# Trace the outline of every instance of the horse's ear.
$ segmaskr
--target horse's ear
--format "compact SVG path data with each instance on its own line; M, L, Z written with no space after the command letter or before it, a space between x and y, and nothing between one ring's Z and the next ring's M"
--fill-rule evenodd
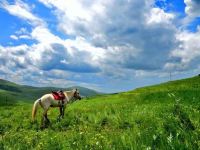
M77 89L76 87L76 91L79 91Z

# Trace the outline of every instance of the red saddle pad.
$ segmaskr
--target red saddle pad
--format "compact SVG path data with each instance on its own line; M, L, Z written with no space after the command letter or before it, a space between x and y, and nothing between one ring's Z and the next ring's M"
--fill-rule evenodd
M65 99L65 95L63 95L65 94L61 95L57 93L52 93L53 96L55 100L61 100Z

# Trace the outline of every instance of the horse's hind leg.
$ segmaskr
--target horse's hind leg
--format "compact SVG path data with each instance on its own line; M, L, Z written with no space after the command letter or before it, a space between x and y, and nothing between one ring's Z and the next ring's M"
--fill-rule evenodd
M46 121L49 125L50 121L48 118L47 113L46 112L45 117Z
M45 108L42 116L42 120L41 123L42 121L41 128L46 128L47 127L47 123L49 123L50 122L48 118L47 119L47 115L48 107L46 110Z

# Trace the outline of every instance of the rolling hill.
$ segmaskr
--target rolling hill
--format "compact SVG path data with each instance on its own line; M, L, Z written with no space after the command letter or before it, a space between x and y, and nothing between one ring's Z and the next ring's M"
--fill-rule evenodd
M69 104L66 110L65 117L60 123L56 120L58 113L57 109L50 110L49 117L51 121L51 125L46 130L40 130L40 121L42 112L40 108L37 118L37 122L30 122L32 104L28 103L23 103L12 106L3 106L0 112L0 149L121 149L134 149L139 150L143 149L147 150L154 149L161 149L165 150L174 149L200 149L200 76L186 79L168 82L157 85L140 88L130 91L117 94L107 95L100 95L88 98Z
M70 90L76 88L78 88L82 96L94 96L101 93L84 87L70 87L65 89L61 88L49 87L35 87L23 85L21 85L8 81L1 79L0 80L0 100L3 101L3 100L8 101L26 100L28 100L32 101L36 99L44 94L49 93L52 91L63 90Z

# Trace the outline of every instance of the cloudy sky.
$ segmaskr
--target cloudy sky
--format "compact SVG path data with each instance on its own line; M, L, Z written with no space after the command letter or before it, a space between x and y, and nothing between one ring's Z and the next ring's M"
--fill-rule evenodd
M91 0L0 0L0 78L23 84L35 86L46 86L67 87L75 85L83 86L105 92L111 92L124 91L147 85L168 81L171 71L172 79L176 79L193 76L200 73L200 8L200 0Z

